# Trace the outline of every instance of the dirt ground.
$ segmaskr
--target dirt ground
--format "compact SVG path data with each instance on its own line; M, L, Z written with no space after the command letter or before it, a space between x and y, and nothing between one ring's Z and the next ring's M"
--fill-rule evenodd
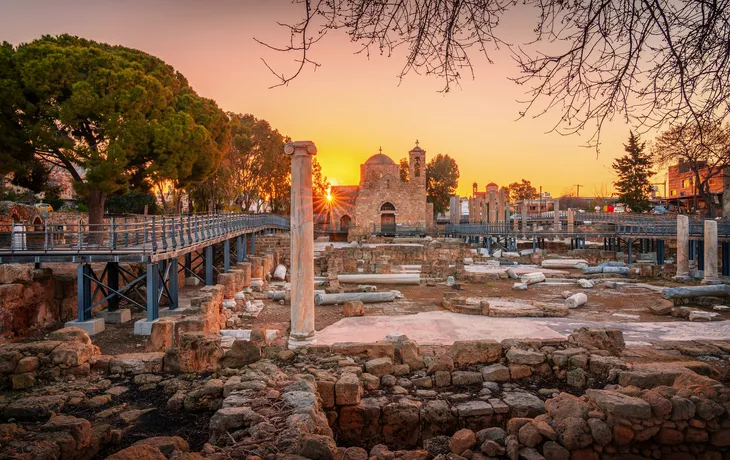
M659 302L662 296L657 292L626 283L615 290L600 284L590 290L584 290L575 285L559 285L537 284L524 291L516 291L512 289L513 280L499 280L481 284L462 284L458 295L469 297L501 297L506 299L527 300L549 303L564 303L562 291L585 292L588 296L588 302L585 306L570 311L570 318L595 322L656 322L687 321L673 316L656 316L649 311L648 307ZM365 316L385 316L406 315L440 310L444 293L454 291L451 287L440 284L436 286L419 286L407 285L379 286L379 290L396 289L404 293L404 299L386 303L366 304ZM107 325L104 332L94 337L94 343L100 346L103 353L112 354L139 352L143 351L147 338L133 335L133 322L146 316L144 312L133 310L133 321L122 325ZM290 320L290 307L264 298L265 308L257 318L244 324L243 329L255 327L280 330L283 337L287 334ZM315 306L315 324L318 331L344 318L342 305L331 306ZM181 290L181 303L188 302L198 288L188 288ZM729 320L730 313L721 313L717 319ZM696 308L708 310L706 306Z

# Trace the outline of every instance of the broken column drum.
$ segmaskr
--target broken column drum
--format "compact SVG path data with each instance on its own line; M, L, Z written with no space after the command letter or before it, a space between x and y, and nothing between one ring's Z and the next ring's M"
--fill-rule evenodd
M284 149L285 153L291 156L291 267L291 330L289 340L289 348L295 348L312 343L314 339L314 256L313 233L312 176L312 156L318 152L315 146L311 141L288 142Z

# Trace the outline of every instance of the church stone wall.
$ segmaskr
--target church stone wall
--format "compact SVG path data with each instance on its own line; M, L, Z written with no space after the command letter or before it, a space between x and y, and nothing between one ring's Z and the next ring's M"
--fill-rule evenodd
M426 215L427 207L425 201L426 192L424 187L415 184L402 182L398 177L384 176L383 178L360 189L355 208L355 222L358 227L372 228L373 224L380 228L381 220L381 214L390 213L390 211L380 211L382 205L387 202L391 203L395 208L394 212L397 225L410 226L425 226L428 220Z

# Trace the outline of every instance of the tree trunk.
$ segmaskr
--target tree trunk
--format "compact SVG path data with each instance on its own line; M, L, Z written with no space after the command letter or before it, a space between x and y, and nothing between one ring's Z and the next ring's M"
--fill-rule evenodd
M89 237L89 243L99 244L103 241L105 228L103 225L104 207L107 194L95 188L91 188L88 197L89 219L89 230L92 232Z
M716 214L716 208L714 202L714 198L710 190L710 178L708 178L704 181L697 181L697 188L699 192L706 204L706 207L708 211L708 218L715 218Z

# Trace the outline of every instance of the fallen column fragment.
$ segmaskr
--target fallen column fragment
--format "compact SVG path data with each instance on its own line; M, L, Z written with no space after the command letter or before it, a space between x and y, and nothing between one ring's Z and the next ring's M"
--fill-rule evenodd
M726 285L704 285L702 286L692 286L672 288L666 288L662 290L662 294L665 298L670 299L692 298L709 296L712 297L730 297L730 286Z
M576 293L567 298L565 304L569 309L573 309L583 305L587 303L587 295L583 293Z
M520 277L521 282L528 285L543 282L546 280L545 275L541 272L535 272L531 273L525 274Z
M420 284L420 274L409 273L405 274L338 274L338 281L342 283L350 283L363 284L367 283L378 284L401 284L416 285Z
M608 266L603 268L603 273L606 274L613 274L628 275L630 271L629 267L612 266Z
M587 267L588 263L586 260L580 259L547 259L542 262L541 266L545 268L583 268Z
M348 301L360 301L363 303L370 303L387 302L402 298L402 294L398 291L392 290L393 291L381 292L366 292L344 293L329 294L323 293L319 293L315 295L315 305L327 305L342 304Z
M275 301L282 300L286 300L286 292L288 291L268 291L267 294L268 298ZM314 290L315 297L318 294L322 294L326 292L323 290Z

